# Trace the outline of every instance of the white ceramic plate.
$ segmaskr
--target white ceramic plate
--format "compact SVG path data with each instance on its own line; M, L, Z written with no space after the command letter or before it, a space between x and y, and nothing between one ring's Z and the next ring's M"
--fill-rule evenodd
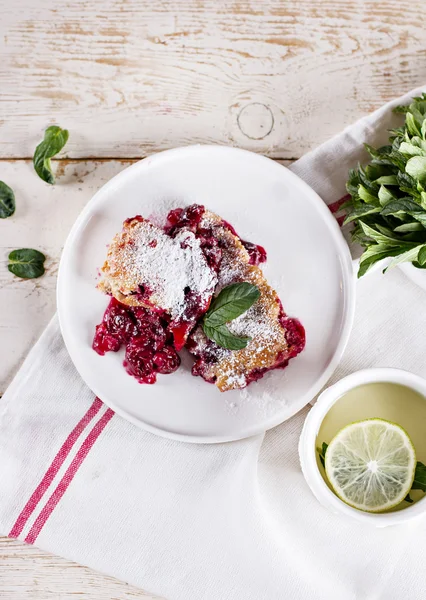
M243 150L216 146L191 146L154 155L126 169L100 189L78 218L68 238L62 255L58 284L58 310L63 337L74 364L89 387L118 414L149 431L177 439L195 442L218 442L234 440L260 433L286 420L315 397L335 369L346 345L352 323L354 306L354 279L350 254L336 222L323 202L311 188L290 171L269 159ZM231 223L242 238L266 246L268 258L264 271L272 285L277 289L287 314L298 317L306 328L307 347L286 369L273 371L243 391L219 392L215 386L191 375L191 356L183 355L183 365L175 374L159 377L155 386L141 385L123 370L123 352L98 356L91 347L95 326L101 319L109 300L96 289L99 269L105 258L107 245L126 218L139 214L146 216L166 214L168 209L193 203L202 203Z

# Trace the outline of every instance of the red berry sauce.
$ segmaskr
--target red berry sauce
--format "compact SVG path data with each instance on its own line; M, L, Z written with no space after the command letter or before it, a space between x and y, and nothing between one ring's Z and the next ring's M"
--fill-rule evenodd
M125 356L124 365L128 373L135 377L141 383L152 384L156 382L157 373L167 374L176 371L180 364L180 359L173 345L172 338L167 330L168 324L160 315L142 307L129 307L124 305L112 298L105 312L102 323L97 326L92 346L98 354L103 355L107 352L112 351L117 352L124 344L125 348Z

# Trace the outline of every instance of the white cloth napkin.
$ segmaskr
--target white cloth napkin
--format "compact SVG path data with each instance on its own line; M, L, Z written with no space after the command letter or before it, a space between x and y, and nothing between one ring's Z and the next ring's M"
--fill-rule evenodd
M67 355L55 317L31 353L0 403L0 531L123 580L172 600L392 600L425 598L426 520L421 519L411 525L375 530L330 513L315 500L301 474L297 452L299 434L308 409L263 436L221 445L192 445L166 440L135 428L98 401L80 379ZM359 281L356 320L350 342L334 380L363 367L388 366L403 367L426 377L425 340L426 323L425 294L395 269L383 277L380 271ZM408 102L420 89L366 117L296 163L292 169L316 189L328 204L343 196L348 169L365 158L362 142L382 143L392 122L391 105Z

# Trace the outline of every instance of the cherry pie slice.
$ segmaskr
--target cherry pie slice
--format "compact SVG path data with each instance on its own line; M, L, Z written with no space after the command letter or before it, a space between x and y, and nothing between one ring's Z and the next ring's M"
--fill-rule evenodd
M221 251L221 260L218 272L218 282L215 293L232 283L247 282L257 286L261 294L259 300L246 312L228 324L229 331L238 336L247 336L252 339L243 350L229 350L221 347L206 337L200 324L188 338L187 348L196 358L192 373L201 376L207 381L213 383L222 391L245 388L251 382L261 378L268 371L287 366L288 361L303 350L305 343L305 334L302 325L295 319L288 318L284 312L278 295L268 284L261 270L256 264L267 257L263 248L250 244L249 248L241 240L231 226L217 215L209 211L205 211L195 230L196 235L214 239ZM175 232L180 229L178 222L175 226Z

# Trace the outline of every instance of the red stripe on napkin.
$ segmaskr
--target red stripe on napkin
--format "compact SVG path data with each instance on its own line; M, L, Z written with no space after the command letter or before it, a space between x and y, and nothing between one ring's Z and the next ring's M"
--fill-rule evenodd
M64 475L35 521L25 540L28 544L33 544L58 503L61 499L87 455L97 439L113 416L114 412L109 408L94 426L84 441L82 445L66 471Z
M97 414L103 405L99 398L95 398L93 403L83 417L69 435L56 455L41 481L21 512L9 534L9 537L17 538L21 533L26 524L46 491L71 451L78 438L87 426Z

